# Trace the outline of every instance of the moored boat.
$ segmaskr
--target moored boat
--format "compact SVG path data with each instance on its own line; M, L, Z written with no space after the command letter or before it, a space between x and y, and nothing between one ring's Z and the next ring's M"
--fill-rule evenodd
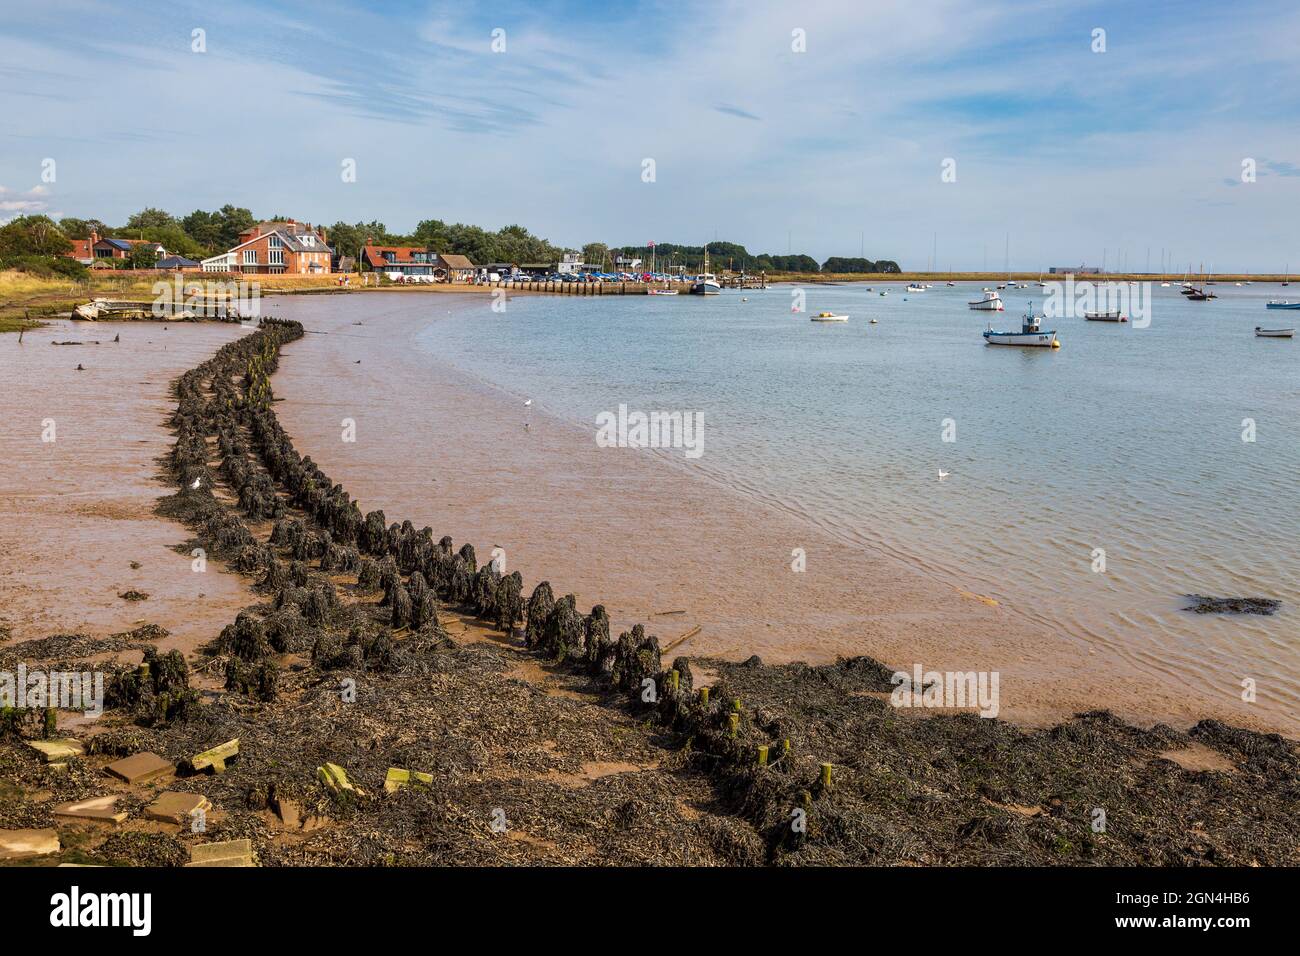
M816 322L847 322L849 317L847 314L839 314L823 311L811 317L811 321Z
M991 290L986 290L981 299L974 301L968 302L968 306L973 310L1000 311L1004 311L1004 303L997 291Z
M677 290L663 289L652 289L648 290L648 295L675 296L679 294Z
M1116 310L1117 311L1097 312L1085 312L1084 316L1087 321L1094 321L1124 323L1128 321L1127 316Z
M1059 348L1060 344L1057 339L1055 330L1043 331L1040 326L1042 317L1033 313L1031 303L1030 310L1022 317L1022 329L1018 332L993 330L991 326L982 333L988 345Z
M1254 331L1256 337L1285 338L1293 338L1295 334L1295 328L1279 329L1265 329L1257 326Z
M926 290L926 286L913 283L907 285L905 291L910 292L921 292Z
M1273 310L1300 310L1300 302L1293 303L1287 300L1271 300L1266 303L1266 309Z

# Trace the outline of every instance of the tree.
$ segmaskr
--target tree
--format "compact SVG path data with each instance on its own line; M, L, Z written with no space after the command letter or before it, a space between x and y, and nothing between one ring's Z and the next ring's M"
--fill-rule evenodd
M214 212L196 210L181 221L181 226L187 235L209 252L218 252L227 250L238 244L240 233L256 223L250 210L227 204Z
M71 251L73 245L48 215L19 216L0 229L0 258L11 258L21 256L62 256Z
M830 273L873 273L877 271L875 262L862 258L830 257L822 266L822 271Z
M587 243L582 248L582 254L583 262L589 266L601 268L606 264L609 257L609 250L606 244L598 242Z
M130 216L125 227L128 230L140 230L178 225L176 219L165 211L150 206Z
M65 217L59 221L59 228L68 239L88 239L91 231L93 231L102 238L111 235L111 230L106 224L96 219L82 219L70 217Z
M132 244L130 251L126 255L125 260L132 268L141 269L151 269L155 267L158 260L154 247L148 243Z

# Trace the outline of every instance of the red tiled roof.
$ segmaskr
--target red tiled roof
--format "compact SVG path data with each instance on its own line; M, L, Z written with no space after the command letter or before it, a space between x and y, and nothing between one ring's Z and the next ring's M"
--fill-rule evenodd
M423 247L372 246L367 244L364 248L364 258L366 263L375 268L391 264L413 264L434 266L435 262L431 260L426 262L417 263L413 256L414 252L423 254L428 251ZM389 252L393 253L394 257L391 263L383 254Z

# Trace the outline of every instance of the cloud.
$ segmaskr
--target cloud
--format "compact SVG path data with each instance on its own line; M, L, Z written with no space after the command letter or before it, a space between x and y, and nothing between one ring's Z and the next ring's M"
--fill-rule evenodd
M735 106L729 105L717 105L713 108L718 112L737 117L757 121L762 120L759 116Z

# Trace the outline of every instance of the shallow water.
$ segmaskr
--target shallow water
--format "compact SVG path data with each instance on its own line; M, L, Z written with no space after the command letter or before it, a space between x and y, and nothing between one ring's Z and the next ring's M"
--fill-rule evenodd
M978 334L989 316L965 308L977 289L968 286L881 298L857 286L809 287L807 309L850 312L847 325L818 325L790 312L789 288L698 298L516 296L500 314L481 296L463 305L445 296L379 295L277 301L272 311L334 332L291 346L277 388L286 425L332 474L400 519L416 508L440 535L451 523L483 549L499 542L522 551L526 580L567 577L633 617L694 599L691 616L708 624L693 650L825 659L837 653L873 653L901 667L948 653L957 667L986 646L988 661L1039 682L1035 706L1056 695L1061 707L1109 704L1130 715L1162 719L1225 712L1244 722L1294 729L1300 696L1295 540L1300 520L1293 484L1300 465L1300 353L1293 342L1256 340L1253 325L1275 323L1262 304L1277 289L1218 287L1222 299L1200 304L1156 288L1150 328L1058 320L1063 348L1055 352L987 348ZM619 407L704 414L704 455L595 448L596 416ZM1187 593L1271 595L1285 604L1274 618L1198 616L1181 610ZM388 418L382 444L340 445L335 415L350 407ZM815 542L836 566L796 580L787 567L792 540ZM1014 324L1031 290L1019 290L995 324ZM667 582L664 555L699 572ZM1257 681L1259 702L1242 705L1241 679ZM428 501L430 476L454 500ZM1256 421L1257 441L1242 442L1242 419ZM447 394L466 399L450 416L440 404ZM908 571L886 585L882 561ZM955 421L956 442L941 441L945 418ZM1091 570L1098 547L1106 552L1105 573ZM735 558L760 544L772 553ZM599 561L576 553L598 547Z

